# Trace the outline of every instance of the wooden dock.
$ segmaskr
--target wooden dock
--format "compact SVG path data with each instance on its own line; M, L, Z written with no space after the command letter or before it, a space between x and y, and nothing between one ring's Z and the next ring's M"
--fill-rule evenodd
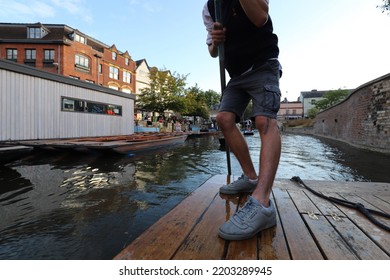
M273 188L272 199L277 209L277 225L260 233L257 237L243 241L226 241L218 237L219 226L233 214L246 200L247 195L235 196L220 195L218 190L221 185L233 180L232 176L218 175L211 178L166 215L153 225L119 253L114 259L121 260L248 260L384 260L390 259L390 232L375 225L357 210L331 202L314 194L303 186L290 180L276 180ZM367 208L390 214L390 183L384 183L315 181L303 182L312 189L326 195L363 204ZM375 216L380 223L390 226L390 219Z

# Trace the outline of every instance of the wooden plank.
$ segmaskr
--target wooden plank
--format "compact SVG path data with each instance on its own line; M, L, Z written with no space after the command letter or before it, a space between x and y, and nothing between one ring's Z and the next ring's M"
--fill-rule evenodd
M291 253L292 259L297 260L319 260L324 259L314 240L307 228L293 202L287 192L278 188L274 188L273 192L275 199L275 203L278 209L281 219L281 224L276 226L282 226L284 230L289 248Z
M224 259L224 252L226 241L218 237L218 230L225 220L236 211L236 206L239 200L234 201L234 197L230 200L222 199L220 195L216 195L211 205L203 215L200 220L180 247L173 259L184 260L215 260Z
M358 259L357 257L348 245L338 233L334 229L332 226L324 216L320 209L310 199L306 194L307 190L295 191L292 190L288 192L293 200L299 211L304 219L306 224L312 233L319 247L326 259L335 260L354 260ZM325 204L332 204L322 198L321 203L324 209L328 212L329 207L324 207Z
M364 200L365 201L376 207L378 211L380 211L384 213L390 214L390 197L382 196L378 197L377 195L364 195L364 197L362 197Z
M390 258L370 239L348 219L342 219L338 221L333 220L329 220L335 228L349 245L350 245L352 249L359 258L363 260L386 260Z
M357 193L362 194L362 193L382 195L389 195L390 189L390 183L370 182L352 182L330 181L303 180L305 184L316 191L322 191L326 190L332 192L338 192L342 191L344 193ZM303 189L303 187L294 182L287 180L275 180L274 188L279 188L285 190L289 190Z
M292 199L300 214L309 214L322 215L321 211L313 203L306 194L307 190L289 190L288 193Z
M320 211L324 216L333 217L335 218L346 217L342 211L330 202L327 200L318 196L307 190L303 191L306 195L312 202Z
M215 176L200 187L176 207L163 217L137 238L113 259L159 260L167 260L172 258L176 250L180 246L196 223L199 218L210 204L218 191L221 182L223 182L226 176Z
M326 259L331 260L357 260L358 258L354 252L351 248L333 227L325 217L321 215L317 216L314 218L306 214L303 215L306 223L315 237L317 243Z
M271 228L262 232L258 239L258 244L259 250L258 255L260 260L291 260L283 229L280 225L275 227ZM276 211L277 217L277 224L281 225L280 217L278 211ZM272 194L271 198L275 206L275 201Z
M349 213L354 213L350 217L352 221L358 225L385 253L390 256L390 233L384 229L374 224L365 216L356 210L349 210ZM342 198L349 201L357 203L361 203L367 208L375 210L381 210L374 206L370 204L360 197L355 195L347 195L343 194ZM375 216L379 221L388 226L389 221L388 219L382 218L378 216Z
M354 260L358 259L349 246L339 234L335 231L333 227L324 216L320 209L311 201L309 196L306 195L307 190L290 190L289 193L299 211L313 235L319 247L326 259L337 260ZM329 201L322 199L321 203L324 210L328 211L330 207L324 205L327 204L331 204Z

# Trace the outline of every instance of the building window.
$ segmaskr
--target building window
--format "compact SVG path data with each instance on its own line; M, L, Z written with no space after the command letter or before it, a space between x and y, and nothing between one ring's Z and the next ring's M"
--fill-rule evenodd
M131 82L131 73L126 71L124 71L123 74L123 81L130 84Z
M119 69L115 67L111 66L110 67L110 72L109 76L112 80L113 79L119 80Z
M26 49L25 52L25 59L24 63L27 65L34 67L35 67L36 59L36 50L34 49Z
M36 50L34 49L26 49L25 52L25 59L28 60L34 60L35 62L36 58Z
M78 43L86 44L86 38L77 34L75 34L75 41L80 42Z
M29 27L28 30L28 38L33 39L39 39L43 37L42 34L42 29L39 27Z
M129 66L130 61L129 58L125 58L125 65L128 66Z
M16 62L17 60L17 49L8 49L6 50L7 54L7 60L11 60Z
M89 71L89 58L82 55L75 54L75 63L76 67L84 69Z
M103 65L101 64L99 64L99 73L102 74L103 70Z
M62 97L61 104L62 111L73 112L80 112L98 114L105 114L109 115L122 116L122 106L102 103L92 101L70 98L66 97Z
M117 59L117 53L113 52L112 53L112 59L115 60Z
M48 49L44 50L44 61L49 62L53 62L55 57L55 51L53 50Z

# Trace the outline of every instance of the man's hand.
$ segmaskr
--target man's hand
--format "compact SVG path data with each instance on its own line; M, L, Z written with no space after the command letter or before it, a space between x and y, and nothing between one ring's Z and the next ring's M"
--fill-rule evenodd
M217 57L218 55L218 47L219 45L224 43L225 39L225 35L226 29L222 27L221 23L217 22L215 23L214 24L213 29L211 33L212 40L212 44L210 45L209 46L209 51L211 56L213 57Z

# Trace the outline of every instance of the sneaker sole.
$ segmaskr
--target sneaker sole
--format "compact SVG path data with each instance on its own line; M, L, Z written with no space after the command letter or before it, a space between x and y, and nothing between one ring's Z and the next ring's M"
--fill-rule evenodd
M276 226L276 221L275 224L272 225L268 227L264 228L260 230L255 233L246 235L234 235L226 234L223 232L219 230L218 235L222 238L226 240L235 241L237 241L246 240L256 236L256 235L265 230L273 227Z

